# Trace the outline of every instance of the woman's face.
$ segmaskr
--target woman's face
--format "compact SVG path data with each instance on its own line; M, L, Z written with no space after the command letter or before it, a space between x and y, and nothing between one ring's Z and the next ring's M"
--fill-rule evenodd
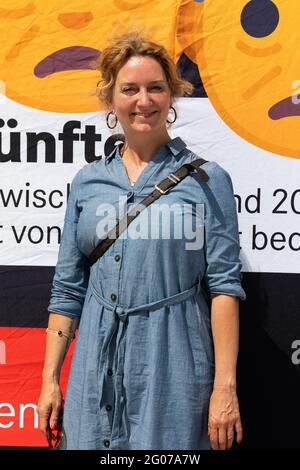
M112 107L122 126L125 134L134 132L139 133L166 132L166 121L172 101L170 90L163 70L160 64L154 59L150 57L133 56L128 60L118 72L115 85L113 90Z

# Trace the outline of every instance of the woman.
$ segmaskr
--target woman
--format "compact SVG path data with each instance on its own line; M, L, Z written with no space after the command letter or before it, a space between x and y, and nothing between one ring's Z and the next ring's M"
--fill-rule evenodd
M43 384L38 406L41 431L50 439L58 420L62 402L59 376L62 363L80 319L78 336L72 362L65 405L63 422L67 449L231 449L235 434L238 442L242 440L242 429L236 392L236 364L238 348L238 298L246 298L240 283L239 241L235 204L229 175L216 162L207 162L201 166L210 179L206 182L192 173L159 199L159 208L175 205L174 217L169 236L165 236L166 219L158 222L158 228L163 229L163 236L137 236L137 230L115 239L111 247L90 268L88 258L105 233L115 226L118 207L118 218L142 201L162 180L185 164L198 159L178 136L173 140L168 133L169 124L177 118L173 100L192 91L192 85L177 76L176 68L165 48L146 39L136 32L118 37L102 52L98 67L103 77L98 85L99 97L108 107L107 123L111 129L120 121L126 140L114 149L108 157L85 166L74 178L68 203L49 307L49 320ZM187 243L189 236L175 236L181 214L177 207L189 206L195 223L197 204L204 208L204 243L191 248ZM136 218L135 230L146 228L145 211ZM156 228L154 218L150 220L151 230Z

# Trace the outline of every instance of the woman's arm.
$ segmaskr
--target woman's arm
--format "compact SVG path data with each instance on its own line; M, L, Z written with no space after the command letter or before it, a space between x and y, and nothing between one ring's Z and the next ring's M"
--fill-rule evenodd
M58 257L52 284L50 301L48 307L49 316L47 334L45 360L42 379L42 388L38 404L38 411L40 419L40 429L46 436L50 445L53 436L51 431L57 424L62 406L62 395L59 383L60 373L63 362L79 322L86 295L90 273L89 259L79 250L77 229L80 215L80 191L83 168L73 178L64 219L64 224L59 248Z
M74 337L75 332L79 322L79 317L73 317L55 313L56 312L51 312L49 315L47 337L45 359L43 373L43 380L50 381L48 380L59 381L61 367L71 342ZM61 335L58 333L61 331Z
M51 430L56 428L59 417L59 413L62 406L62 395L59 382L60 378L60 373L63 362L78 325L79 317L73 317L51 312L49 316L44 367L42 379L42 388L38 403L38 412L40 420L40 429L47 438L50 445L52 437Z
M236 390L236 367L238 351L239 331L239 301L237 297L228 295L217 294L212 296L211 311L211 319L215 357L215 372L214 387L226 387L231 390Z
M239 307L238 298L234 296L220 294L212 295L211 316L212 332L213 336L215 357L215 375L213 392L210 401L208 427L212 448L216 450L221 449L229 449L232 445L235 430L237 434L237 442L240 443L242 438L242 427L240 417L238 401L236 393L236 366L238 353L239 331Z

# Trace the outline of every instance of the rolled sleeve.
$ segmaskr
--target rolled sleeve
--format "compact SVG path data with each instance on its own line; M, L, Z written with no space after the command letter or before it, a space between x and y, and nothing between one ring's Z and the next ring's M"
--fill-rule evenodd
M215 167L211 175L205 190L207 198L205 213L205 241L204 245L206 260L206 270L204 278L204 282L209 295L216 294L225 294L239 297L243 301L246 297L245 292L241 285L241 264L239 256L240 250L238 223L235 199L234 199L232 182L230 176L222 167L215 163Z
M89 263L87 257L79 250L77 242L77 225L80 212L77 205L77 198L80 175L79 171L73 179L67 205L58 256L52 287L50 300L48 311L75 317L80 317L87 289L89 278Z

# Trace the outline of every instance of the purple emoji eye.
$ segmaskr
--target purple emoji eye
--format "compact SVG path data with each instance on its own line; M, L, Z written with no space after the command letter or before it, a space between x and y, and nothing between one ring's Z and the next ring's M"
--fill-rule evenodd
M246 4L242 11L241 16L241 24L245 32L249 35L253 37L258 38L265 37L273 33L277 26L279 21L279 12L275 4L270 0L252 0Z

